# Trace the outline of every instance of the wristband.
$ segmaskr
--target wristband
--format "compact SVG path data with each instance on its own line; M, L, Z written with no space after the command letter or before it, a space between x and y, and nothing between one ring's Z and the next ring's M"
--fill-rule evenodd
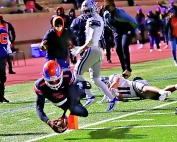
M71 113L69 109L68 109L65 114L65 117L68 118L70 114Z

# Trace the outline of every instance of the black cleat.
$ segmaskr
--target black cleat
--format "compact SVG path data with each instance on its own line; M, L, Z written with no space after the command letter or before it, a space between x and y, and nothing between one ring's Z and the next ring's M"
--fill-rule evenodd
M9 71L9 74L15 74L17 73L13 71Z
M111 60L107 60L108 63L112 63L112 61Z
M0 103L9 103L9 100L5 99L7 98L2 98L1 100L0 98Z

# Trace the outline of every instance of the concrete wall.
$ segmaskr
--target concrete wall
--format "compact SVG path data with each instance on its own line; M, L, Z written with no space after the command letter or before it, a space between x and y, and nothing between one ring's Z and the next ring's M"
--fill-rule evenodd
M15 46L21 50L23 50L25 53L27 58L30 58L31 56L30 45L33 43L37 43L41 42L41 40L46 32L50 27L50 19L53 14L56 14L54 13L28 13L24 14L15 14L17 15L11 14L4 14L4 19L11 22L15 29L16 33L16 37ZM124 9L131 15L134 17L135 17L137 7L126 7L122 9ZM145 11L150 8L152 8L153 11L154 6L145 6L141 8L143 8L143 11ZM79 11L77 11L77 14L79 14Z

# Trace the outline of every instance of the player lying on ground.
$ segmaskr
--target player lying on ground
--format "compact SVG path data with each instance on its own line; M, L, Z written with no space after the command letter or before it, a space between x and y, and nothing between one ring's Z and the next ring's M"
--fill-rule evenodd
M45 63L43 67L42 78L38 79L35 83L34 88L37 95L36 104L36 110L39 118L50 126L55 132L60 133L64 132L67 128L67 118L68 118L70 114L79 116L86 117L88 116L88 112L85 107L84 108L80 102L80 99L86 97L85 90L83 89L91 89L91 84L85 81L76 81L71 71L67 70L63 71L59 64L56 61L50 60ZM48 118L43 109L44 109L45 102L45 98L49 100L55 105L60 108L64 110L63 116L58 119L53 121Z
M155 86L150 86L147 80L144 80L144 79L140 77L136 77L131 81L124 78L117 74L114 74L109 77L101 77L101 80L106 83L113 94L117 96L119 100L123 100L125 98L131 98L138 97L141 99L150 99L163 101L164 100L171 94L170 90L166 91L159 88ZM104 97L102 101L104 101L103 102L107 100L105 96Z

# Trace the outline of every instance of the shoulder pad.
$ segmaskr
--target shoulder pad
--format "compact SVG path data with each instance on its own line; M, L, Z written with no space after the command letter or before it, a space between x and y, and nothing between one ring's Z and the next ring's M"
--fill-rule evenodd
M36 94L41 95L42 95L41 86L42 88L45 84L45 81L41 78L37 80L34 84L34 90Z

